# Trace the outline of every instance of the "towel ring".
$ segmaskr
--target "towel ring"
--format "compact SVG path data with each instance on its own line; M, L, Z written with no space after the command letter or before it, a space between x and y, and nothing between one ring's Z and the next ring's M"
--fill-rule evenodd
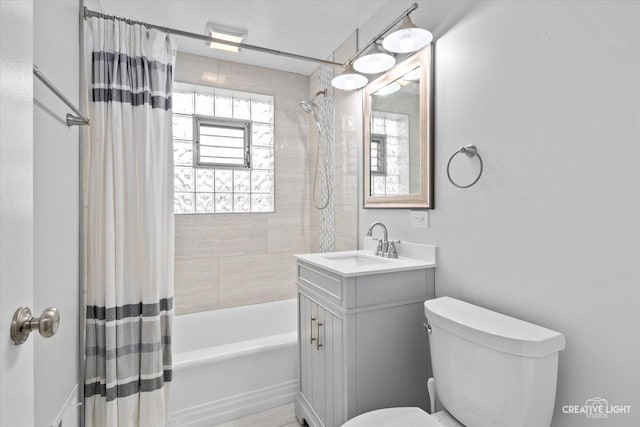
M482 175L483 171L483 162L481 157L479 154L475 145L468 145L460 147L456 152L454 152L451 156L448 162L447 167L447 175L449 180L455 187L462 188L468 188L476 184ZM469 158L477 156L480 162L480 170L478 175L474 181L467 185L460 185L455 182L452 178L450 172L450 166L452 161L456 155L461 154L459 153L463 153L469 157Z

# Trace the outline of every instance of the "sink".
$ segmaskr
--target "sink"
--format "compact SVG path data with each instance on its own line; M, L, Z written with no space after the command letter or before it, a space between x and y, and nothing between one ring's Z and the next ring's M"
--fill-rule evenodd
M380 257L374 257L366 256L359 254L337 254L333 255L326 255L322 257L328 260L338 262L346 266L354 267L358 267L371 265L385 263L389 262L385 259Z
M372 274L377 274L418 269L431 268L435 267L435 247L429 246L430 250L427 256L416 258L401 257L399 258L386 258L374 255L374 250L356 250L336 252L330 252L303 254L295 255L298 260L344 277L362 276Z

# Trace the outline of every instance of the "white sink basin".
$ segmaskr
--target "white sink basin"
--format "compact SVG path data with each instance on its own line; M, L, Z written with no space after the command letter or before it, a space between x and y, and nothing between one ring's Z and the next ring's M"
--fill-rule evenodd
M360 254L339 254L329 254L322 257L325 259L343 264L350 267L356 267L372 265L377 264L389 262L385 258L373 256L368 256Z

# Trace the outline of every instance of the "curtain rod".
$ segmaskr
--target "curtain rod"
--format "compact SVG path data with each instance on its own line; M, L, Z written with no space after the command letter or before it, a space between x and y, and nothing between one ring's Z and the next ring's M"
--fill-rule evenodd
M128 23L142 25L148 28L155 29L174 35L201 40L207 42L217 43L260 52L274 55L283 56L295 59L338 66L343 66L343 64L328 60L290 53L248 44L240 43L214 38L209 36L180 30L176 29L118 17L112 15L108 15L95 11L89 9L84 7L84 19L94 17L109 19L122 20Z
M81 114L80 112L71 102L51 81L46 78L35 64L33 66L33 74L48 88L62 101L77 115L67 114L66 117L66 122L67 126L78 125L86 125L90 124L90 120Z

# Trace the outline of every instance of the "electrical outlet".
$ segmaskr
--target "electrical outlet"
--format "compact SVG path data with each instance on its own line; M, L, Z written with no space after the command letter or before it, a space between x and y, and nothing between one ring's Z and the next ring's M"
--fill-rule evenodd
M428 211L410 211L410 226L414 227L423 228L429 228L429 220Z

